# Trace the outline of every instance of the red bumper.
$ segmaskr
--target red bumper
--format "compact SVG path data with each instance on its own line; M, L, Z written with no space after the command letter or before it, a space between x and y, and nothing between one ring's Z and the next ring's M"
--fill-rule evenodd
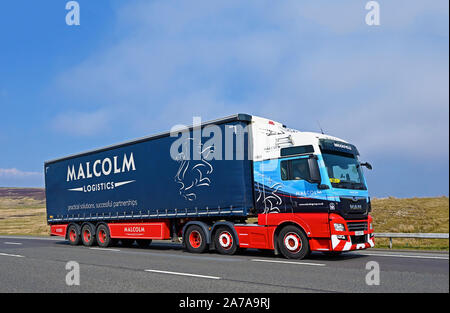
M331 247L332 251L348 251L366 249L374 246L373 228L371 227L372 219L369 215L368 219L362 220L344 220L340 215L330 214ZM334 224L341 224L346 228L342 231L336 230Z

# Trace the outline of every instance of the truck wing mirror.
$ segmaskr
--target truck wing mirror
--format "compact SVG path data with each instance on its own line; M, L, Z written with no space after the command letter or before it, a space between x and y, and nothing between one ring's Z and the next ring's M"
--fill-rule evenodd
M368 162L364 162L366 163L361 163L361 166L363 166L370 170L372 170L372 165Z
M315 156L311 156L308 160L309 170L310 172L311 182L314 183L320 184L321 182L321 178L317 160L317 157Z

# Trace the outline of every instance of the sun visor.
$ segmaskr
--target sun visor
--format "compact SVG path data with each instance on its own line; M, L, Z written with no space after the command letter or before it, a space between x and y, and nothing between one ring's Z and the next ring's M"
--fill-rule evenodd
M347 153L355 155L359 155L359 153L357 149L354 145L344 142L334 140L326 139L320 139L319 142L320 147L322 151L327 151L336 152Z

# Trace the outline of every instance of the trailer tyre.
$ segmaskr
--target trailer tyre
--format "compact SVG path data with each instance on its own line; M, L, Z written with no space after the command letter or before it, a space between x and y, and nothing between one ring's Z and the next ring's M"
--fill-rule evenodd
M72 245L79 245L80 243L81 238L80 237L80 233L79 226L73 224L69 226L67 233L67 238L69 239L69 243Z
M214 237L214 245L216 249L220 254L224 254L231 255L235 254L237 250L237 241L232 231L227 227L219 227L216 232L215 230Z
M97 243L100 247L104 247L105 248L111 246L113 242L112 237L111 239L110 234L109 228L108 226L104 224L100 224L97 228L96 235Z
M96 241L95 238L95 233L94 229L96 229L90 224L85 224L81 229L81 238L83 245L88 246L93 246Z
M202 253L206 250L207 246L206 239L206 235L201 227L197 225L191 225L186 231L184 240L186 248L189 252L194 253Z
M283 227L278 236L278 246L282 255L289 259L303 259L309 252L309 243L307 238L303 231L299 228L293 225L290 225Z

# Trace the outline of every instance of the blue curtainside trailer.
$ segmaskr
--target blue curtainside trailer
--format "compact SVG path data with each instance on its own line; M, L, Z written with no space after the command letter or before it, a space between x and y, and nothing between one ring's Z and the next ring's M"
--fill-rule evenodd
M45 178L47 202L47 218L49 223L75 221L120 220L162 218L240 216L244 217L250 214L253 207L252 179L252 164L248 157L248 139L241 148L245 157L241 160L236 158L225 160L225 155L218 159L217 151L207 144L208 137L203 136L201 141L196 141L196 131L203 131L213 123L225 133L225 129L237 125L244 127L249 123L249 116L242 114L204 124L197 128L187 128L175 137L170 136L169 132L51 161L45 162ZM179 143L177 151L170 151L177 147L177 139ZM184 137L187 141L182 147ZM215 158L211 157L216 152Z

